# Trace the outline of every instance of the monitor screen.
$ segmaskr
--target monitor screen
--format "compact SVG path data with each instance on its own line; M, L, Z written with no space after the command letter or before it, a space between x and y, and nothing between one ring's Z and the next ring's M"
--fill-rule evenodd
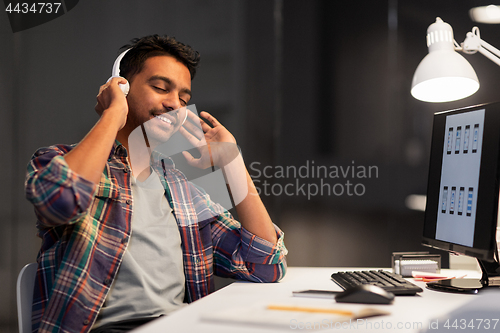
M423 244L440 249L455 252L488 261L493 260L496 249L496 238L499 190L500 104L494 103L437 113L434 115L427 195L427 201L424 224Z

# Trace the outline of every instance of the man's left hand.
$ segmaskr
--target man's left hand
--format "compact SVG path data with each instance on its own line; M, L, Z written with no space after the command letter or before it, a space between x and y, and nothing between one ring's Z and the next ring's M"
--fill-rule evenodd
M201 169L205 169L214 166L221 168L225 166L237 157L239 153L235 138L217 119L207 112L203 111L200 114L207 122L198 117L194 112L187 110L188 114L188 119L179 131L193 146L197 148L201 155L199 158L195 158L188 152L184 150L183 154L187 161L190 165Z

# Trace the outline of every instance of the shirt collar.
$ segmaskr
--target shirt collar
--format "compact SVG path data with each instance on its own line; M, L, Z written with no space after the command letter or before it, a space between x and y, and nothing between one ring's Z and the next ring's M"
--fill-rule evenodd
M108 160L109 162L116 154L116 156L125 157L125 159L128 155L127 149L117 140L115 138L115 141L112 147Z
M159 168L163 167L167 169L173 169L175 168L175 164L171 158L167 156L162 153L155 150L153 150L150 161L151 165L156 168Z

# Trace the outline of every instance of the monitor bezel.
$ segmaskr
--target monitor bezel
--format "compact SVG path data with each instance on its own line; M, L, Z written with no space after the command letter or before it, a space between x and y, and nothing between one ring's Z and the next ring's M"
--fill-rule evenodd
M424 227L422 243L423 245L451 252L462 254L486 261L494 261L496 248L496 232L498 215L500 150L500 103L489 103L435 113L433 126L427 190L427 200L424 221ZM438 212L440 202L439 193L441 182L444 142L446 131L446 116L485 109L482 152L477 196L478 196L473 246L472 247L436 239L436 231ZM483 223L477 224L477 220L487 220ZM490 235L484 238L480 235Z

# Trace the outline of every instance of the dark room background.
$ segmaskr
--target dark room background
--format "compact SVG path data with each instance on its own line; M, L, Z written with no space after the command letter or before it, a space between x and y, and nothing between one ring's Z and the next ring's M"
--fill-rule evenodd
M36 235L34 211L24 196L23 186L27 161L38 147L59 143L77 143L97 121L94 105L99 86L108 79L119 48L133 38L155 33L171 35L201 52L201 66L193 83L193 102L199 110L212 112L236 137L248 168L274 221L285 231L289 266L390 267L391 252L427 250L420 245L424 212L409 209L404 203L409 194L425 194L433 112L499 100L500 69L481 55L466 56L475 69L481 84L480 91L471 97L454 103L430 104L414 100L409 93L415 68L427 53L426 29L439 16L453 27L456 41L460 43L474 25L479 26L482 38L495 46L500 47L500 25L475 24L467 14L471 7L491 4L483 1L424 0L352 1L324 0L145 0L81 1L68 13L52 21L25 31L12 33L6 13L0 14L0 137L2 141L0 165L0 216L2 229L0 239L0 332L16 332L15 283L19 271L27 263L35 261L40 242ZM338 178L312 176L313 167L357 171ZM309 170L310 174L280 175L279 170ZM328 186L336 191L325 193Z

